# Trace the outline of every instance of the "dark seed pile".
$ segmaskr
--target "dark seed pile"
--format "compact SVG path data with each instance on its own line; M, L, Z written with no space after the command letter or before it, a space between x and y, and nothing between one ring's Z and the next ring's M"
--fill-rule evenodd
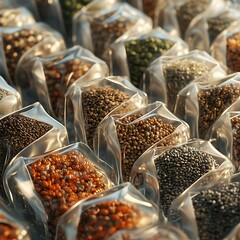
M220 86L208 89L209 90L203 90L199 91L198 95L199 113L199 117L198 124L199 134L200 138L204 139L207 132L212 125L223 112L226 109L234 102L235 102L240 95L240 88L239 84L233 84L229 83L231 84L227 84L224 86Z
M127 56L128 67L129 69L131 82L137 87L141 89L142 89L142 87L143 75L150 63L154 60L162 55L171 48L174 44L175 43L169 40L151 37L150 37L146 39L133 40L125 43L125 47Z
M138 226L141 218L141 214L140 214L138 209L131 204L126 202L115 200L110 200L91 206L81 214L80 222L78 228L78 232L77 239L88 239L95 240L100 239L105 240L116 232L120 230L127 230L136 229Z
M93 139L94 133L98 125L106 115L110 113L114 109L123 103L123 102L128 100L131 96L126 93L119 90L108 87L91 87L82 92L82 106L84 117L85 124L85 128L87 140L89 146L92 147L93 143ZM127 111L127 108L124 110Z
M233 160L238 162L237 164L239 167L240 163L240 116L236 116L231 119L233 135Z
M173 61L175 62L167 63L163 64L163 73L166 80L167 94L167 105L169 110L173 112L174 108L178 92L182 89L189 83L194 80L208 73L211 69L208 65L202 62L196 60L192 60L184 59L183 60Z
M39 195L48 216L49 229L54 236L57 219L73 205L82 199L98 193L109 188L109 185L106 179L90 160L77 150L73 150L65 154L58 154L50 155L36 161L28 166L29 171L33 181L34 186Z
M11 93L4 89L0 89L0 100L7 96L13 95Z
M175 128L169 124L165 124L160 118L154 117L150 117L146 119L133 123L132 122L142 116L140 113L136 115L131 115L116 121L116 128L122 156L122 172L124 181L128 181L130 172L134 163L147 149L160 140L174 132ZM167 145L168 141L167 139L165 145ZM164 145L164 140L162 144Z
M185 145L179 147L170 149L162 154L155 160L155 164L156 168L160 191L160 205L163 209L164 213L167 215L172 201L191 185L195 182L202 176L214 168L219 167L215 160L211 155L207 153L190 146Z
M192 199L194 209L198 228L199 235L201 240L217 240L222 239L227 236L230 232L240 221L240 182L235 182L231 183L217 186L212 189L202 191Z

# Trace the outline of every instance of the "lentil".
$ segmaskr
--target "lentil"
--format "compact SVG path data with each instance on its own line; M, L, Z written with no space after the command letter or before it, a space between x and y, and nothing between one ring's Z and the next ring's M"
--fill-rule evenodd
M28 168L32 178L34 186L44 206L48 216L48 221L50 232L54 235L57 221L59 217L77 202L82 199L98 193L110 187L104 176L89 159L77 150L73 150L65 154L52 154L38 160L28 166Z
M57 117L63 119L64 109L64 96L69 86L73 84L77 80L89 71L92 66L92 64L80 59L75 58L68 61L64 63L58 64L55 63L61 59L57 59L51 62L44 64L44 72L50 98L51 106L53 110Z
M229 36L226 40L226 62L227 66L231 72L236 72L240 71L240 56L240 32L239 32Z
M35 45L41 41L43 40L44 36L39 30L31 29L22 29L13 33L4 33L3 36L3 44L6 60L7 65L10 77L14 82L14 75L16 68L18 62L22 55Z
M199 235L201 240L209 240L207 239L216 240L223 239L240 221L240 182L233 182L226 184L216 186L212 189L204 190L202 191L192 199L194 209L198 228Z
M223 86L219 86L205 90L203 90L199 91L198 96L199 111L198 128L200 138L204 139L207 132L212 125L223 112L226 108L230 106L233 102L235 102L240 95L240 85L236 84L229 83Z
M172 47L174 43L173 42L169 40L152 37L148 37L150 38L142 39L132 40L125 43L125 46L127 57L128 66L130 74L130 78L133 85L141 89L142 89L143 74L150 63L158 57L159 57L167 51Z
M207 22L208 26L208 30L209 36L210 44L213 43L213 42L218 35L225 29L235 20L228 12L225 12L215 17L209 18L208 18Z
M236 116L232 118L231 119L232 128L233 134L233 160L236 161L238 166L240 165L240 116Z
M126 202L115 200L110 200L91 206L81 214L81 216L78 228L78 235L77 239L89 239L93 240L97 239L101 239L103 240L114 234L116 232L120 230L125 230L136 229L138 226L141 218L141 214L140 214L138 209L131 204Z
M176 8L176 13L179 25L181 37L182 36L184 39L185 33L190 23L194 17L201 13L205 11L209 5L211 1L209 0L202 0L198 1L192 0L190 1L188 1L184 4L177 7Z
M182 89L189 83L194 80L204 75L210 71L210 67L203 63L196 60L181 59L183 60L179 60L169 63L167 63L163 64L163 73L166 81L167 93L167 105L169 110L173 112L174 108L178 92Z
M2 184L2 178L4 171L4 169L10 160L22 150L29 145L48 132L52 128L49 124L42 122L36 120L19 114L14 114L0 119L0 160L1 158L0 165L0 192L2 197L5 196Z
M211 170L218 166L215 160L211 155L207 153L190 146L185 145L183 146L177 147L166 151L158 157L155 161L155 163L159 185L160 199L160 205L163 209L164 213L167 215L172 201L191 185L195 182L202 176Z
M104 117L121 104L125 101L127 101L131 96L117 89L114 89L110 87L90 87L82 92L82 106L85 124L85 128L88 145L92 148L93 143L93 139L94 133L98 125ZM126 108L121 110L123 111L121 112L128 111L128 107L126 105Z
M13 95L10 93L10 92L4 89L0 89L0 100L7 96Z
M124 181L128 181L131 169L137 159L149 148L154 144L161 140L165 137L169 135L174 132L175 128L169 124L165 124L160 118L154 117L150 117L139 121L133 124L132 122L142 116L142 114L135 114L123 118L116 121L116 126L117 134L120 146L122 158L122 172ZM169 143L163 141L163 145Z
M9 223L7 219L4 215L0 214L0 239L5 240L15 240L19 239L18 236L19 236L19 232L17 231L16 227Z

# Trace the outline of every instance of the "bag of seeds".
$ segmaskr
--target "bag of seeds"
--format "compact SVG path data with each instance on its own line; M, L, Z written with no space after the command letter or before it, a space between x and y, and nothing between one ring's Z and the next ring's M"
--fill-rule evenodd
M73 137L79 141L87 143L92 149L93 145L93 140L95 131L100 122L109 115L124 113L137 109L147 104L147 95L143 92L132 85L127 77L115 76L110 76L82 82L71 87L66 94L67 106L73 106L73 112L71 108L68 108L66 113L67 115L66 119L67 123L74 123L74 126L68 125L69 131L74 130Z
M87 9L80 11L78 16L74 20L75 25L73 34L76 40L75 44L76 43L90 50L97 56L105 60L110 65L110 48L112 43L121 37L122 38L126 38L130 34L144 33L149 31L152 27L152 22L150 18L140 11L126 3L118 3L120 4L115 4L111 7L103 10L92 12ZM94 8L94 5L91 5L91 8Z
M205 175L212 171L216 172L218 168L220 172L224 170L233 173L233 168L231 161L214 148L210 142L198 139L193 139L174 146L159 147L145 153L135 162L132 168L130 180L131 183L150 200L155 202L159 207L160 213L163 211L165 217L168 216L170 207L172 202L176 198L193 184Z
M236 240L240 239L240 222L230 233L225 239L226 240Z
M98 156L112 166L117 174L120 182L129 180L131 170L135 162L143 153L151 148L158 146L163 146L174 145L180 142L183 142L187 140L189 135L189 128L187 124L172 114L162 102L155 102L128 113L109 116L102 121L97 128L94 139L94 149Z
M46 153L32 157L21 157L16 159L7 170L4 181L8 196L12 205L18 214L24 218L30 225L30 232L32 239L54 239L58 219L69 209L75 204L81 200L93 195L96 195L103 191L113 187L116 181L112 168L100 159L92 152L88 146L82 143L75 143Z
M239 223L240 219L239 204L240 206L240 174L230 175L216 172L211 176L215 181L207 183L209 176L204 177L200 180L206 184L201 185L199 181L195 186L193 185L174 201L171 208L171 217L169 221L179 228L180 228L188 235L189 239L209 239L214 240L225 239Z
M191 138L196 138L207 139L207 134L210 130L213 124L229 106L235 102L239 98L240 94L240 73L234 73L226 76L210 83L206 84L199 82L193 82L189 84L178 93L174 112L176 116L182 119L188 123L190 127L190 134Z
M0 187L0 197L5 197L4 190L2 186L2 181L5 170L8 166L10 166L13 159L19 156L25 156L27 157L35 155L40 154L44 151L49 151L63 146L68 144L68 136L65 127L58 122L54 119L50 117L39 103L35 103L5 116L0 119Z
M212 44L218 35L228 27L230 26L230 24L239 19L240 14L240 10L229 8L222 8L218 9L218 4L214 4L213 6L201 14L194 18L186 31L184 38L188 45L190 50L196 49L203 50L209 52Z
M7 84L5 80L0 76L0 118L17 110L21 108L22 106L22 100L20 94L12 87L8 84Z
M32 67L29 72L28 81L33 88L35 95L48 113L59 120L60 122L64 122L65 100L64 96L70 86L77 83L106 76L109 72L107 64L97 57L90 51L80 46L74 46L74 47L43 57L39 57L32 60Z
M10 210L8 205L7 207L0 199L0 239L3 240L30 240L30 237L28 231L29 231L28 227L29 227L27 223L13 212L11 208Z
M212 56L218 61L222 64L226 65L228 68L229 73L239 72L240 70L240 60L238 52L239 51L240 37L240 20L236 20L238 21L235 21L218 36L211 46L210 51Z
M57 235L56 239L60 240L65 239L70 239L74 240L81 239L87 239L91 238L92 240L114 238L115 234L123 236L123 239L131 239L131 234L127 234L132 230L141 229L145 229L158 223L158 217L155 205L150 202L129 183L124 183L94 196L77 203L60 218L57 229Z
M224 112L214 123L211 129L208 133L207 137L211 142L214 146L217 149L231 160L236 169L234 170L239 171L240 169L240 98L238 98L228 109L224 111Z
M134 86L143 89L143 77L146 70L150 63L154 60L163 55L167 55L174 56L182 55L188 52L188 48L185 42L180 39L181 38L171 36L166 32L162 29L158 27L145 34L129 36L128 38L117 41L113 44L111 48L112 52L112 61L113 73L116 75L120 75L129 76L130 79Z
M44 41L47 37L51 36L55 36L55 43L58 42L63 41L62 36L57 32L44 23L36 23L34 24L28 25L20 27L10 27L8 28L4 27L0 28L0 55L1 59L0 64L0 75L3 76L6 81L16 84L16 77L15 73L17 66L18 62L24 59L30 50L35 46ZM47 49L51 48L46 41L45 44L45 48ZM36 55L41 55L42 52L40 53L33 50Z
M143 90L147 93L149 101L152 102L159 100L165 103L170 111L174 111L175 104L178 92L188 85L189 83L193 81L210 82L215 79L218 79L226 75L226 69L220 66L220 64L206 52L197 50L194 50L186 54L179 56L163 56L157 59L150 64L146 71L145 76L143 82Z

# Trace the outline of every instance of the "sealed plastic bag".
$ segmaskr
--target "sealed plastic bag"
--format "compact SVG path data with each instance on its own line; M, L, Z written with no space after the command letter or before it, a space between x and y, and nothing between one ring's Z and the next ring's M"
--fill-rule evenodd
M212 171L227 169L230 173L234 171L234 168L229 159L216 150L210 142L198 139L193 139L174 146L159 147L145 153L134 163L131 173L131 183L150 200L155 202L159 206L160 212L163 211L164 215L167 217L169 213L169 209L173 200L177 198L182 193L193 184L205 175Z
M62 40L61 35L47 25L42 23L36 23L34 24L20 27L0 28L0 57L1 55L0 74L8 81L12 81L15 85L15 76L14 76L17 66L18 62L22 60L35 45L37 45L45 39L50 36L55 36L55 42L58 42ZM49 49L49 47L45 41L45 47Z
M39 154L43 151L48 151L68 144L68 136L65 127L55 120L48 115L43 108L39 103L35 103L35 104L28 106L3 117L0 120L0 160L1 158L0 167L0 183L2 186L2 177L5 170L9 165L14 157L21 156L31 156ZM1 186L1 198L4 194L4 190Z
M221 8L217 8L218 4L214 4L211 8L199 15L193 19L185 34L185 40L188 44L190 50L196 49L203 50L209 52L212 44L218 35L228 27L235 21L239 18L240 14L240 10L225 7Z
M92 81L87 81L77 84L70 88L66 95L66 99L72 103L66 106L73 105L73 112L71 108L67 109L67 115L66 119L67 123L74 122L74 137L79 141L86 142L92 149L93 145L93 139L96 128L103 119L110 115L124 113L137 109L147 104L147 95L132 85L127 77L113 76L108 76L108 77L96 79Z
M175 116L167 109L163 103L159 102L155 102L139 109L125 114L110 116L100 123L96 130L94 141L94 149L98 156L112 166L118 175L120 181L128 181L130 176L130 172L136 160L147 150L155 146L163 146L174 145L187 139L188 139L189 130L187 124Z
M187 190L173 202L171 209L171 217L170 221L176 226L184 230L190 239L209 239L214 240L225 239L239 223L240 215L239 211L240 197L240 174L230 175L223 172L217 172L211 174L212 181L207 183L202 184L200 183L210 177L210 175L204 177L198 182Z
M75 46L73 47L45 57L39 57L32 60L32 67L29 74L28 79L26 79L32 87L39 101L44 107L48 113L63 122L64 122L65 99L64 96L70 86L77 83L106 76L109 72L107 64L100 59L93 55L90 51L79 46ZM23 89L24 92L27 89Z
M116 233L120 234L124 236L126 231L140 229L145 229L158 223L158 217L155 205L145 199L143 195L138 192L130 183L125 183L105 191L91 198L91 197L76 204L60 218L58 225L56 239L60 240L65 239L67 240L88 239L90 236L92 240L101 239L107 239ZM128 237L123 239L129 239Z
M92 12L87 9L80 11L78 15L75 17L74 22L75 25L73 34L75 35L76 43L90 50L97 56L103 59L108 63L110 62L110 48L112 43L121 37L122 38L126 38L130 34L144 33L149 31L152 27L152 20L140 11L134 8L126 3L118 3L120 4L115 4L111 7L103 10ZM90 4L92 9L95 6ZM96 2L96 5L100 4Z
M229 108L225 110L223 114L215 121L211 129L208 133L207 137L211 142L214 146L217 149L231 160L236 169L234 170L239 171L240 169L240 98L238 98Z
M178 92L184 88L188 84L193 81L197 81L209 83L212 81L222 77L226 75L226 69L224 68L214 59L207 53L203 51L195 50L184 55L178 56L163 56L157 59L150 64L146 71L145 77L143 81L143 90L147 93L149 101L153 102L159 100L165 103L170 111L174 111L175 104Z
M218 61L222 64L226 65L228 67L228 71L231 73L238 72L240 71L240 60L238 52L239 51L240 37L240 30L239 23L240 25L240 20L236 20L238 21L235 21L219 35L211 46L210 51L212 56Z
M175 109L174 113L179 117L188 123L190 127L191 138L200 138L205 139L208 131L209 131L212 125L221 115L227 108L239 98L240 94L240 81L239 83L240 76L239 72L234 74L228 75L213 82L209 84L206 84L198 82L193 82L188 85L179 92L177 97Z
M90 150L88 146L82 143L75 143L65 147L57 149L53 151L32 157L25 157L17 158L11 166L6 172L5 177L5 184L8 191L8 195L16 211L32 225L31 232L32 239L54 239L56 227L59 217L75 204L81 200L90 196L98 194L105 190L113 187L116 180L112 169L100 159ZM34 219L39 219L35 223ZM38 230L41 228L42 232Z
M188 52L188 48L185 42L179 38L170 36L167 32L160 28L156 28L151 31L145 34L130 36L128 38L117 41L111 46L112 52L112 61L113 73L116 75L124 75L129 76L132 83L138 88L143 89L143 76L147 68L152 61L163 55L172 55L176 56L181 55Z
M17 110L21 108L22 106L22 100L20 94L12 87L0 76L0 118Z

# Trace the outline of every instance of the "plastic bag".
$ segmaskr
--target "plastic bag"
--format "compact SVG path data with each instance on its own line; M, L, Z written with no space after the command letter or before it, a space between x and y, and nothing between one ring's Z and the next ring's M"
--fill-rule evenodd
M214 146L217 149L231 160L236 169L236 171L240 171L240 143L239 139L240 139L240 98L238 98L229 108L225 110L223 114L215 121L211 129L208 133L207 137L211 142Z
M64 96L70 86L77 83L106 76L109 72L107 64L100 59L93 55L90 51L79 46L74 46L74 47L43 57L39 57L32 60L32 67L29 74L28 79L26 79L33 88L35 93L39 101L44 107L49 114L57 119L61 122L64 122L65 100Z
M68 136L65 127L58 122L47 114L43 108L39 103L36 103L27 107L26 107L7 115L0 119L0 160L1 158L0 167L0 175L1 195L0 197L5 197L4 192L2 185L2 178L6 168L11 165L14 158L21 156L31 156L36 155L45 151L49 151L62 146L68 144Z
M82 143L75 143L47 153L42 152L43 155L38 155L34 157L25 157L17 158L11 166L6 172L5 177L5 186L8 191L8 196L13 206L20 216L26 219L32 226L30 229L32 239L54 239L56 227L59 217L75 204L81 200L88 197L99 193L114 186L115 177L112 169L92 152L89 147Z
M108 77L96 79L92 81L87 81L77 84L70 88L66 95L66 99L73 105L73 112L71 109L67 109L67 118L66 116L67 123L74 122L74 138L78 140L87 143L92 149L93 145L93 141L95 130L101 121L108 116L114 114L125 113L139 108L147 104L147 95L143 92L133 86L130 82L127 77L113 76L108 76ZM71 125L67 126L71 129Z
M159 102L155 102L139 109L125 114L110 116L100 123L97 128L94 139L94 149L98 156L112 166L117 174L120 182L129 180L131 170L136 160L146 151L151 148L158 146L163 146L174 145L184 140L182 139L188 139L189 130L187 124L175 116L167 109L163 103Z
M182 55L188 52L188 48L185 42L179 38L170 36L167 32L160 28L156 28L151 31L145 34L130 36L128 38L117 41L113 44L111 48L112 52L112 59L113 73L116 75L121 75L128 76L133 84L138 88L143 89L143 76L147 68L152 61L163 55L167 55L174 56Z
M234 74L228 75L209 84L203 84L199 82L193 82L188 85L179 92L177 97L175 109L174 114L188 123L190 127L190 134L191 138L199 138L206 139L207 132L210 131L212 125L221 115L227 108L239 98L240 94L240 81L239 83L240 76L239 72Z
M172 210L172 219L169 220L176 226L182 229L187 234L190 239L210 239L214 240L223 239L236 227L239 222L239 212L240 194L239 190L240 180L240 174L234 175L225 174L224 172L216 172L212 174L213 181L201 185L201 181L204 181L211 176L207 176L190 188L173 202L171 212Z
M190 50L196 49L203 50L209 52L212 44L218 35L228 27L235 21L239 18L240 11L236 9L229 8L223 7L218 9L218 2L206 11L194 18L186 31L184 38L188 45Z
M125 231L148 228L156 224L158 220L158 216L156 210L156 206L145 199L143 195L138 192L130 183L125 183L105 191L97 195L93 198L89 198L77 203L77 204L63 215L59 221L57 231L57 235L56 239L60 240L63 239L87 239L90 235L92 239L107 239L116 233L120 234L124 236L126 234Z
M238 240L240 237L240 222L230 233L226 238L223 239L225 240Z
M174 111L175 104L178 92L182 89L188 84L193 81L197 81L211 83L212 80L221 78L226 75L226 68L224 68L213 58L207 53L199 50L194 50L184 55L178 56L163 56L157 59L150 64L146 71L145 76L143 82L143 89L147 94L150 102L153 102L159 100L165 103L170 111Z
M24 58L33 47L44 41L47 37L51 36L55 36L55 43L61 41L62 39L61 35L47 25L42 23L36 23L34 24L20 27L4 28L0 28L0 54L1 58L0 67L0 73L6 81L11 82L12 81L15 85L15 77L14 75L19 61ZM50 48L45 41L45 48ZM42 53L35 53L40 55Z
M218 61L222 64L226 65L228 68L229 73L239 72L240 70L240 61L239 56L237 53L239 49L240 27L239 29L240 20L236 20L218 36L211 46L210 51L211 55Z
M103 10L91 11L91 8L95 9L93 4L92 4L89 12L87 8L79 13L74 19L74 33L76 41L73 43L78 44L92 51L95 55L104 60L110 65L110 48L112 43L116 41L120 38L126 38L130 34L144 33L149 31L152 27L152 20L140 11L132 7L126 3L120 3L118 4L111 5L112 7ZM97 7L99 3L96 3L96 7Z
M12 87L8 84L7 84L5 80L0 76L0 118L1 118L5 115L9 114L21 108L22 106L22 100L20 94Z
M159 206L160 214L163 210L164 217L168 216L170 207L173 200L175 199L188 188L197 181L210 172L225 169L232 173L234 168L231 163L231 161L214 148L210 142L198 139L193 139L174 146L159 147L145 153L135 162L132 168L130 180L131 183L150 200L155 202Z

